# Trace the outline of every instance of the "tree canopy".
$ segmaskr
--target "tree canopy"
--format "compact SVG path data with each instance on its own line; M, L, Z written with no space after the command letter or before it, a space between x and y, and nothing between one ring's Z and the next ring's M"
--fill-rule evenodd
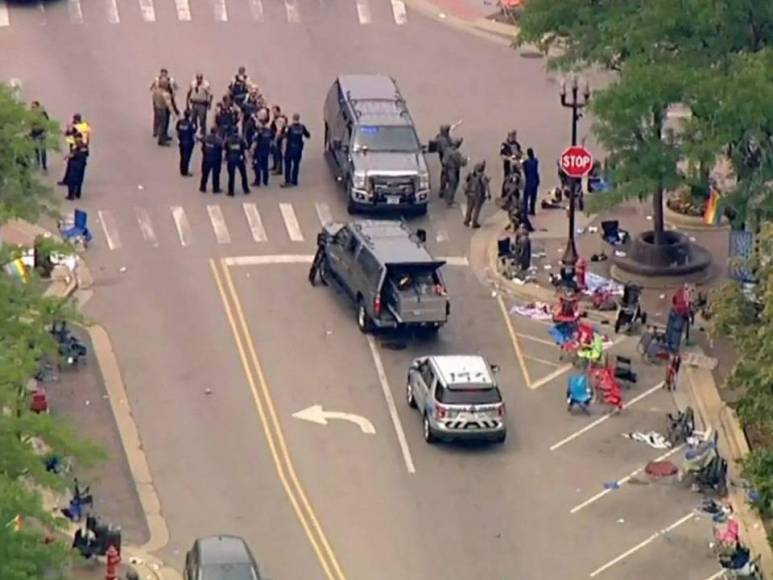
M38 371L38 361L42 355L56 356L57 349L49 328L54 321L73 320L75 313L63 299L43 297L43 284L33 282L24 284L0 272L0 450L0 577L4 580L35 580L66 577L71 550L62 537L44 544L44 539L64 523L44 505L41 493L45 490L63 490L68 483L60 476L47 471L40 451L41 447L60 457L70 457L84 465L100 457L102 453L93 445L78 439L70 428L54 415L32 413L25 385ZM29 134L34 125L40 127L41 119L27 110L8 87L0 85L0 224L14 218L36 219L43 211L53 211L51 191L40 181L34 165L34 144ZM0 250L0 265L19 254L20 249L4 246ZM45 123L53 141L56 124Z

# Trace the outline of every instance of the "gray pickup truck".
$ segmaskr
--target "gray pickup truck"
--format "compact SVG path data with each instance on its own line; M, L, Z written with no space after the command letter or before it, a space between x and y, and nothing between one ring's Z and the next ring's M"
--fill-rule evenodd
M356 304L358 325L362 333L384 328L420 328L432 334L447 322L450 312L450 304L441 270L445 262L434 259L424 245L422 235L414 234L404 223L396 221L364 220L348 223L333 223L325 225L322 235L320 275L325 284L333 282L342 288Z

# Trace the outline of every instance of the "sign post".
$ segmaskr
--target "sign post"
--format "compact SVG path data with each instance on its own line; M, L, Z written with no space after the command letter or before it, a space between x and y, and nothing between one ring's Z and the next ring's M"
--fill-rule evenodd
M581 179L590 172L593 162L591 154L584 146L572 145L564 150L559 160L561 170L570 178L569 207L568 215L569 229L566 249L562 259L562 264L571 274L574 278L574 271L578 258L575 241L575 208L576 200L581 184Z

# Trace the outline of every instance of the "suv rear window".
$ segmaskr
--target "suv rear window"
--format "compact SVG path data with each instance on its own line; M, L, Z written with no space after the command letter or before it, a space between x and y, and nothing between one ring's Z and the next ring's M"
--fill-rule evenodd
M440 284L440 280L436 270L423 270L415 268L390 268L389 277L399 292L414 292L418 294L423 295L434 293L436 286Z
M476 384L470 384L465 386L459 385L452 389L446 388L438 385L436 392L436 398L438 402L446 404L476 405L493 404L502 402L501 394L498 388L490 385Z

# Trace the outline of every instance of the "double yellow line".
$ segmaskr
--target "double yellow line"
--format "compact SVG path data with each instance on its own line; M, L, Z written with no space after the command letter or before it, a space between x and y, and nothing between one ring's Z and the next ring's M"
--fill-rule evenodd
M219 265L214 259L210 259L210 267L223 303L261 422L280 481L328 579L333 580L345 580L345 576L310 504L293 466L263 371L253 343L238 295L236 291L227 265L221 259Z

